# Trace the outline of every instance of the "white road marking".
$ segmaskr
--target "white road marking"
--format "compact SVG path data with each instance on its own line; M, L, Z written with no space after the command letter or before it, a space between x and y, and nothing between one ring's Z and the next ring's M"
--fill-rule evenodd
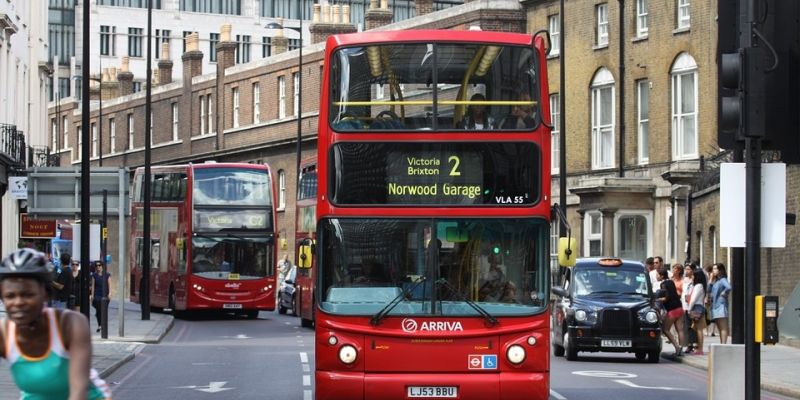
M302 364L303 373L304 372L310 372L310 366L307 364Z
M550 391L550 395L558 400L567 400L567 398L555 391L551 389Z
M655 390L678 391L686 391L691 389L684 388L662 387L656 387L640 386L634 383L627 380L621 379L615 379L614 381L621 384L632 388L645 389Z
M301 363L308 363L308 356L306 352L302 352L298 353L300 354Z
M311 384L310 375L303 375L303 386L310 386Z
M194 385L174 387L175 388L187 389L191 389L200 391L208 393L215 393L235 389L233 388L225 388L226 380L221 382L210 382L208 386L198 386Z
M634 378L638 375L622 372L608 371L573 371L572 374L583 376L591 377L604 378Z
M311 400L312 398L312 391L310 390L304 390L304 394L303 399L306 400Z
M290 325L290 322L285 322L286 325Z

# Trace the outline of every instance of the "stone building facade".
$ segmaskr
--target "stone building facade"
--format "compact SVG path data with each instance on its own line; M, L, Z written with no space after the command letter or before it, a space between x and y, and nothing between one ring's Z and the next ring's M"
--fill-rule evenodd
M286 182L285 187L276 186L280 195L277 222L281 247L278 254L293 253L295 233L296 149L298 128L296 96L302 89L301 122L302 159L315 155L324 42L330 34L355 32L356 28L351 24L318 20L308 27L314 44L302 48L302 88L296 88L299 56L298 50L287 51L286 39L279 34L272 42L272 56L249 63L236 65L234 60L236 27L224 26L220 28L220 42L216 48L218 62L214 73L206 73L203 69L205 54L194 37L188 37L186 45L187 51L174 61L164 56L157 64L158 76L154 78L152 93L152 164L202 163L206 161L264 163L269 164L277 182ZM145 91L133 93L128 61L124 58L119 63L104 70L102 81L92 87L90 112L91 162L93 166L125 166L132 170L144 164ZM525 32L525 15L519 3L513 0L482 0L430 13L430 2L419 1L415 18L390 24L392 11L385 0L372 2L374 8L366 11L367 24L376 30L415 29L468 29L476 25L485 30ZM50 106L48 119L51 124L61 120L65 128L57 133L60 146L57 150L61 166L78 166L80 162L81 112L79 103L65 98L58 107ZM109 254L117 255L116 240L109 239ZM181 68L183 79L174 81L174 68ZM174 53L171 49L164 49L165 55ZM110 232L117 232L116 226L110 226ZM102 115L100 119L100 101L102 97Z

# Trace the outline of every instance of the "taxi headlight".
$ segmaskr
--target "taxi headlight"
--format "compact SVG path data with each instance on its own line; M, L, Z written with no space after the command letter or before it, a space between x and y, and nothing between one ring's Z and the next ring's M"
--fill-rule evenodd
M357 350L351 345L343 345L339 351L339 360L345 364L351 364L355 362L357 357Z
M516 344L509 347L506 354L508 361L514 364L520 364L526 359L526 354L525 349L521 346Z
M648 311L645 315L645 320L649 323L656 323L658 320L658 316L656 312L654 311Z
M587 319L587 315L586 311L582 310L577 310L575 313L575 319L580 322L582 322L586 320Z

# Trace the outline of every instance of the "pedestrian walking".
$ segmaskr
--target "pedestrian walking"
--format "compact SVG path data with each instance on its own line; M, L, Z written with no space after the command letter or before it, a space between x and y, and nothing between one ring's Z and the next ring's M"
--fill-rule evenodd
M70 301L69 308L75 311L80 311L80 307L81 303L83 290L82 286L80 282L80 273L81 269L80 262L76 260L72 260L71 263L72 274L73 278L72 293L70 297Z
M102 310L103 298L108 298L110 289L109 287L110 273L103 271L103 265L101 261L95 261L95 271L91 273L92 280L92 284L90 288L90 296L92 300L92 305L95 309L96 313L95 314L98 327L96 328L96 332L101 332L102 316Z
M658 271L658 275L663 295L658 299L664 306L667 312L663 325L663 331L675 349L675 356L679 356L683 355L683 351L682 344L684 343L683 314L683 310L680 298L677 292L674 281L668 279L668 271L665 267ZM670 329L675 325L678 335L677 339ZM681 266L679 263L675 265Z
M55 280L51 284L54 289L53 307L60 309L67 309L69 305L69 301L73 290L74 279L72 274L72 270L70 266L71 257L69 253L62 252L59 258L61 268L60 269Z
M43 253L30 249L17 249L0 262L0 297L6 309L8 318L0 321L0 356L8 361L12 378L21 392L21 399L92 400L111 399L110 389L91 366L91 339L86 318L82 314L67 310L53 309L45 305L48 298L48 288L53 279L54 268Z
M724 264L720 263L713 264L712 274L714 281L710 292L711 300L711 319L718 327L720 335L720 344L727 344L728 332L728 297L732 288L727 278L727 273Z

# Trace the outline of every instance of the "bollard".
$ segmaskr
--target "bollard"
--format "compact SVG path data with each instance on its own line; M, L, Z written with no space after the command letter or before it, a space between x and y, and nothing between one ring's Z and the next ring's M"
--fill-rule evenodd
M740 344L733 345L721 344L711 344L708 359L708 392L707 399L712 400L745 400L745 374L744 370L745 360L745 346Z

